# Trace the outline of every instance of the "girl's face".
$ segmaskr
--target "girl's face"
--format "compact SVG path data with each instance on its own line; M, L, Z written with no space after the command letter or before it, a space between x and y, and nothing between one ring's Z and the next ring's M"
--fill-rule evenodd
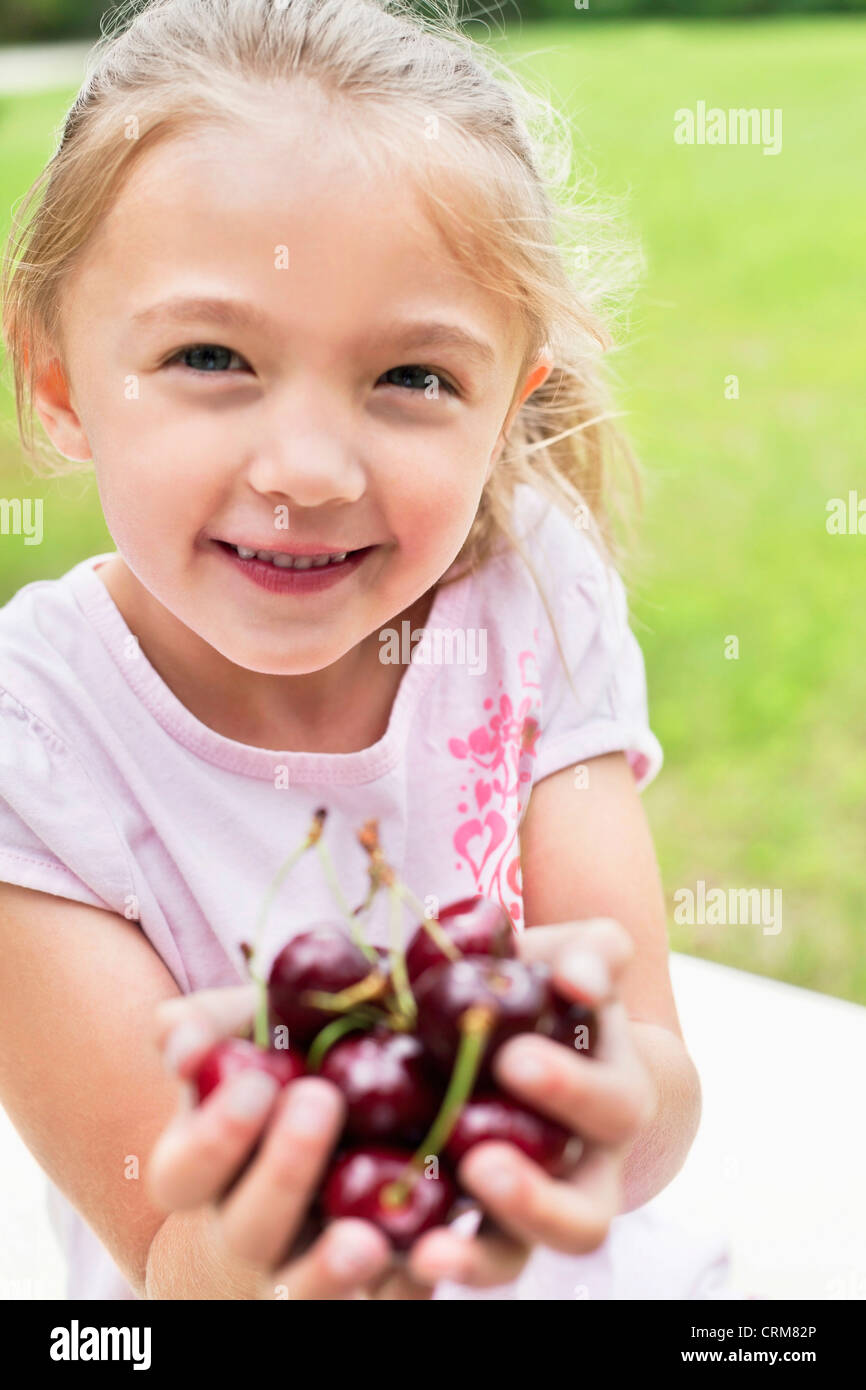
M70 458L93 458L107 525L133 581L227 659L251 671L287 675L321 670L399 614L434 585L461 550L513 411L550 370L544 361L518 382L524 341L513 310L466 279L422 211L407 178L372 176L348 155L339 120L322 102L313 117L290 105L280 125L200 133L153 148L142 157L65 288L62 303L66 382L37 389L39 413L60 451ZM286 592L276 566L271 589L255 582L231 545L284 554L366 551L326 587Z

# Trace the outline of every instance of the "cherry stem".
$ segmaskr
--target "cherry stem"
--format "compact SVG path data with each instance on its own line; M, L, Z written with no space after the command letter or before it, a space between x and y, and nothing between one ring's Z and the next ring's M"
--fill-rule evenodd
M371 888L364 906L368 905L380 887L385 884L389 889L391 914L391 968L396 988L399 1009L412 1025L417 1015L417 1007L410 987L400 924L400 909L404 902L419 915L422 925L445 957L453 963L462 959L463 954L433 918L429 917L420 901L402 881L385 858L379 842L377 821L372 819L365 822L358 834L358 840L370 857L369 872Z
M323 872L345 920L347 921L353 942L371 962L377 962L378 958L374 949L365 940L358 919L358 910L353 914L342 892L330 852L321 837L315 844Z
M463 954L434 919L429 916L421 902L401 880L385 858L378 839L378 821L367 820L358 834L358 839L370 857L370 870L371 888L367 901L371 900L380 885L384 883L395 890L420 918L422 925L443 953L452 963L461 959Z
M369 904L382 886L387 886L389 894L390 948L390 969L396 996L398 1022L396 1026L412 1028L418 1013L408 977L401 920L402 916L403 887L394 871L385 859L378 837L378 820L372 819L364 823L357 835L358 840L369 856L369 868L370 887L365 906Z
M407 886L396 880L397 891L406 903L420 916L421 924L431 937L437 946L452 963L462 959L463 953L452 939L443 930L436 919L429 916L420 900L415 896Z
M417 1016L417 1007L409 981L401 930L402 898L394 883L389 885L390 921L390 970L396 993L398 1008L408 1022L413 1025Z
M448 1087L438 1113L427 1135L409 1162L403 1175L392 1182L382 1193L383 1200L396 1205L402 1204L419 1172L429 1157L438 1155L442 1147L447 1143L464 1105L472 1092L485 1046L495 1019L495 1011L485 1005L472 1005L462 1014L459 1023L461 1036Z
M270 1043L267 990L267 983L259 968L261 948L267 917L277 892L296 863L307 850L319 841L327 814L324 808L318 808L315 813L309 829L303 841L287 858L278 870L267 891L260 910L254 930L254 945L247 956L249 973L257 988L257 1000L254 1038L257 1045L267 1050Z
M358 918L363 913L368 910L381 886L381 882L376 876L374 872L370 869L370 887L365 898L353 911L353 917Z
M388 978L377 968L355 984L339 992L329 992L310 990L305 990L302 995L302 1002L310 1007L342 1013L348 1012L358 1005L382 997L388 986Z
M355 1030L364 1031L376 1022L375 1014L372 1009L366 1009L362 1007L353 1012L330 1021L315 1037L310 1045L307 1056L307 1065L310 1070L317 1071L327 1051L345 1034Z

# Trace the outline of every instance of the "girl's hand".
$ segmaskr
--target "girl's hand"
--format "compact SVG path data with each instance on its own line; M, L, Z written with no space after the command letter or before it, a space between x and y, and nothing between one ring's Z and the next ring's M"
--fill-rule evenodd
M260 1090L256 1112L236 1077L216 1089L201 1106L193 1107L191 1087L186 1088L184 1108L159 1139L151 1155L148 1174L153 1199L170 1212L210 1205L222 1261L241 1289L256 1280L260 1298L321 1299L428 1300L440 1278L435 1262L416 1255L420 1240L402 1263L395 1259L388 1238L369 1222L347 1219L336 1221L312 1244L305 1217L343 1127L345 1107L340 1091L323 1078L311 1076L294 1081L284 1092ZM156 1040L169 1071L191 1083L206 1053L219 1039L247 1031L256 1007L254 985L200 991L164 1002L156 1009ZM510 1282L519 1272L529 1252L496 1232L488 1237L452 1237L472 1262L473 1282L489 1286ZM262 1148L240 1179L230 1184L260 1138ZM285 1253L296 1241L302 1252L286 1263Z
M286 1286L290 1298L424 1299L443 1278L475 1287L502 1285L516 1279L536 1244L578 1255L600 1246L620 1209L622 1168L636 1134L654 1113L655 1099L648 1072L633 1043L625 1010L615 994L616 983L634 953L630 936L617 922L597 921L532 928L519 938L520 959L550 964L552 985L568 999L579 999L595 1008L599 1024L595 1054L590 1059L540 1035L523 1034L500 1048L492 1067L502 1087L579 1134L586 1144L577 1169L568 1180L554 1180L511 1145L495 1142L476 1145L457 1168L460 1181L492 1217L473 1238L441 1226L422 1235L407 1254L404 1268L395 1270L388 1240L367 1221L337 1221L292 1262L280 1266L280 1256L303 1232L305 1216L343 1125L344 1104L338 1090L321 1077L301 1078L253 1117L231 1114L236 1081L219 1088L202 1106L178 1117L159 1140L151 1159L150 1180L155 1199L171 1210L213 1203L223 1242L242 1270L260 1269L263 1298L275 1298L274 1286ZM208 1049L220 1038L245 1030L256 1007L253 986L199 992L165 1003L158 1008L157 1040L175 1074L190 1082ZM272 1117L260 1154L226 1195L224 1191ZM323 1108L308 1130L294 1118L308 1098ZM520 1080L515 1065L524 1058L536 1065L537 1076ZM357 1247L358 1265L350 1273L348 1244ZM501 1191L502 1180L511 1177L511 1190Z
M551 967L551 983L564 996L593 1006L600 1026L592 1058L541 1035L520 1034L497 1050L492 1066L495 1079L514 1096L578 1134L585 1142L578 1166L567 1180L553 1179L511 1144L491 1141L476 1145L462 1160L457 1171L461 1185L479 1199L500 1230L501 1260L523 1263L535 1243L578 1256L602 1245L622 1203L622 1176L626 1158L638 1132L655 1114L656 1098L650 1075L632 1040L626 1010L615 994L617 983L635 952L630 935L616 921L596 920L531 928L519 937L518 956L526 962L544 962ZM477 1245L440 1228L421 1236L410 1253L410 1266L421 1278L423 1270L467 1285L488 1282L477 1254Z
M337 1222L288 1262L284 1253L305 1236L307 1212L342 1128L345 1106L339 1090L321 1077L303 1077L281 1092L272 1078L249 1072L220 1085L199 1107L193 1107L191 1087L186 1088L184 1110L163 1133L152 1152L148 1175L153 1198L169 1212L210 1205L213 1210L212 1228L221 1266L240 1288L257 1288L241 1297L336 1300L366 1297L365 1286L383 1279L392 1260L387 1238L368 1222L347 1219ZM205 1054L219 1039L244 1030L255 1010L255 986L203 991L164 1003L157 1008L157 1040L167 1066L186 1082L192 1081ZM226 1191L259 1139L261 1149L240 1178Z

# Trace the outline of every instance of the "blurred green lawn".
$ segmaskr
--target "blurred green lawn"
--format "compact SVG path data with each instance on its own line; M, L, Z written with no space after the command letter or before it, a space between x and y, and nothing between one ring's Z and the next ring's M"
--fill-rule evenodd
M760 926L670 926L673 947L866 1003L866 776L864 624L858 614L866 571L866 537L827 535L826 500L866 486L862 457L866 349L855 299L862 282L866 193L862 163L864 24L854 17L805 18L744 23L689 22L582 26L579 10L565 24L525 28L505 45L520 63L547 80L574 120L577 146L595 166L602 191L630 194L626 216L648 254L648 275L630 318L631 344L615 357L620 400L644 466L649 491L632 594L633 622L647 660L652 722L666 752L666 767L645 796L671 909L679 888L782 889L782 931L764 936ZM20 465L8 388L0 401L0 497L45 497L45 542L28 548L17 536L0 537L0 603L28 580L58 576L84 555L113 548L88 479L34 482ZM52 135L73 92L0 100L1 202L4 217L53 149ZM783 151L766 157L759 146L677 146L673 140L673 112L703 100L710 106L783 109ZM725 377L738 375L740 399L725 400ZM724 659L727 636L739 638L739 659Z

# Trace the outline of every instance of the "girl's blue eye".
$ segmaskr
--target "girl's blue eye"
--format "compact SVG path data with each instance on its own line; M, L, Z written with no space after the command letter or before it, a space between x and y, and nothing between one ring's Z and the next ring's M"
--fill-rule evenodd
M425 366L412 364L393 368L384 374L384 378L398 377L399 379L388 383L416 392L421 389L428 398L435 399L439 391L443 390L451 394L456 394L455 388L444 378ZM415 386L410 385L414 378Z
M184 349L173 358L171 362L182 361L200 374L215 372L222 372L229 364L232 358L236 358L240 363L244 360L238 354L220 345L212 344L196 344ZM185 360L196 356L200 358L199 364L190 364Z
M240 355L222 345L212 344L194 344L178 352L166 365L182 363L198 374L225 374L234 358L239 364L244 362ZM456 390L450 382L426 366L411 364L390 369L380 379L416 394L421 390L428 399L435 399L441 390L456 396Z

